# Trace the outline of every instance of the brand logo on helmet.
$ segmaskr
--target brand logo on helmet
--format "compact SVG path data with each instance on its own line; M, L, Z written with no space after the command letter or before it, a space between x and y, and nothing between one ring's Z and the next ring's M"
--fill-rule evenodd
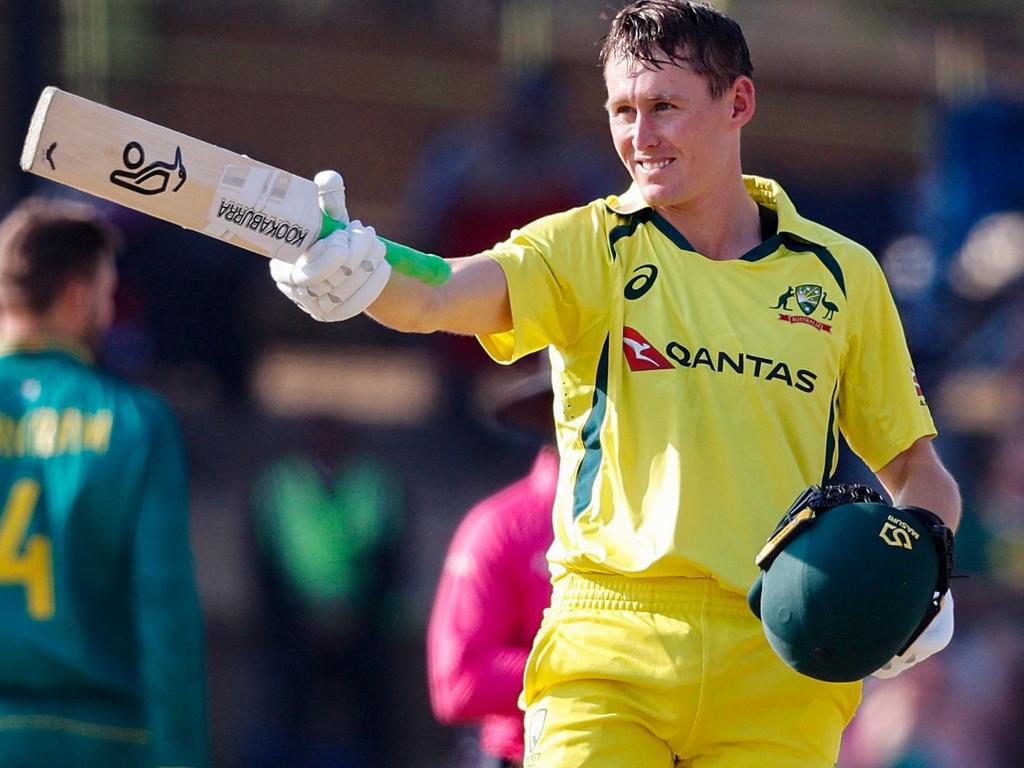
M912 550L914 540L919 539L919 533L905 522L889 514L887 522L884 524L878 536L889 546Z

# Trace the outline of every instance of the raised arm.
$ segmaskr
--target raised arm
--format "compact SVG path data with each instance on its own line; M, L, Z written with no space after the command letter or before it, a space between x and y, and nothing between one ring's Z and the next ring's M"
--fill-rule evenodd
M392 273L381 294L365 311L380 323L400 331L427 333L440 330L467 335L496 333L512 329L512 321L507 284L503 271L496 261L486 256L478 255L449 261L452 267L452 277L443 285L431 286L404 275Z
M347 226L314 243L294 264L278 260L271 260L271 273L279 289L303 310L319 321L341 321L366 311L382 324L401 331L426 333L440 330L469 335L510 331L512 324L507 285L502 268L490 258L480 255L451 260L451 277L441 285L433 285L393 272L385 257L386 248L372 228L349 220L341 177L336 172L320 172L315 180L320 190L320 206L326 214Z

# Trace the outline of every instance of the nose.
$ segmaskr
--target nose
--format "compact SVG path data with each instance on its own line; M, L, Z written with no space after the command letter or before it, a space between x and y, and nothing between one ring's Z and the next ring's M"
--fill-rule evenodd
M657 144L658 139L652 118L639 112L634 122L633 139L633 147L638 150L652 147Z

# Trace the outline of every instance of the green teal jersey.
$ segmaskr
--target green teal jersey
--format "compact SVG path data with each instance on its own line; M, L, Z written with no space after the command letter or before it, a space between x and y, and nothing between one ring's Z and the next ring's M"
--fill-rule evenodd
M768 179L745 177L748 191L769 218L778 218L777 232L739 260L713 261L696 252L683 235L641 199L636 190L533 222L487 253L499 263L507 279L514 327L510 332L480 337L489 354L506 363L548 346L552 360L556 430L563 463L554 514L556 540L549 556L556 574L563 570L645 576L713 576L726 588L744 594L758 573L753 560L781 513L807 484L826 482L836 470L840 433L874 471L936 429L917 383L898 314L881 269L871 253L853 241L800 216L779 185Z
M27 754L25 765L201 766L207 764L206 692L203 629L189 540L187 480L183 449L176 420L168 406L154 394L94 368L86 351L46 340L0 348L0 619L0 752L6 765L23 765L16 756Z

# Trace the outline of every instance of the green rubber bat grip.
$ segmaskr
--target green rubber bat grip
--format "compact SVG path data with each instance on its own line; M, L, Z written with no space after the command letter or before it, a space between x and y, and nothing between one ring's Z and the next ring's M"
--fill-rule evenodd
M386 248L385 258L395 271L417 279L429 285L441 285L449 279L451 272L450 264L439 256L425 253L401 244L390 241L384 238L379 238ZM336 231L345 228L345 224L323 213L322 224L318 240Z

